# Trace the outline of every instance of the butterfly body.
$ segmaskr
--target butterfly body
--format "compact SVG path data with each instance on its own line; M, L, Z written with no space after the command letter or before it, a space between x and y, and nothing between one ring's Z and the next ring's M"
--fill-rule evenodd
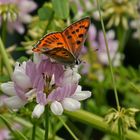
M81 49L81 48L85 41L89 26L90 26L90 18L88 17L86 17L74 23L67 27L64 31L60 32L56 32L45 35L43 38L39 40L37 44L34 46L33 51L42 53L53 59L57 62L65 65L74 66L75 64L79 64L81 61L79 60L79 56Z

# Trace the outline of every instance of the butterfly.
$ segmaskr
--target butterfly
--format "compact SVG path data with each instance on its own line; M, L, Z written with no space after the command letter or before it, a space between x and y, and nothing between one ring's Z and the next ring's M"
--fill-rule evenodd
M76 22L75 22L69 26L61 32L56 32L45 35L44 37L39 40L32 50L35 52L43 53L44 54L53 59L57 62L62 64L66 66L68 65L71 66L77 65L81 63L81 60L79 59L79 55L81 51L82 45L84 44L87 34L90 24L90 18L88 17L86 17L82 19Z

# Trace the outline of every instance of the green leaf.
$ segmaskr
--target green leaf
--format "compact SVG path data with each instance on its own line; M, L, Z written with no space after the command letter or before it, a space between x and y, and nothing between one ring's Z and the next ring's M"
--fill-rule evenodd
M0 115L0 119L2 120L9 130L14 136L15 137L18 139L27 140L28 140L21 132L17 130L13 130L13 128L12 128L10 123L4 116Z
M43 7L38 10L38 15L40 19L41 20L50 20L51 16L52 18L53 13L53 9L52 8L47 6L48 7Z
M55 12L55 16L58 18L64 19L68 18L69 14L69 5L68 0L52 0L53 8Z
M21 63L28 60L28 58L24 56L22 56L16 60Z
M6 82L11 79L10 78L8 75L7 75L0 75L0 83Z

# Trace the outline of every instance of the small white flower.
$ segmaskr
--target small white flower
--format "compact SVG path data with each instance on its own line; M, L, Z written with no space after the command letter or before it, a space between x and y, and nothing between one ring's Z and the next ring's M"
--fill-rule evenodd
M56 101L52 102L50 107L52 112L56 115L62 115L63 111L63 108L60 102Z
M112 39L112 41L115 37L115 32L113 30L109 30L107 33L107 35L108 39ZM116 48L117 48L117 47L116 46Z
M18 85L23 89L27 89L31 87L32 87L32 85L30 79L26 74L26 62L24 62L20 65L17 61L15 68L15 69L13 73L13 78L12 76L13 81L17 83L17 85Z
M66 98L62 101L62 105L64 109L70 111L74 111L78 109L80 109L81 104L80 103L80 102L72 98Z
M24 106L24 105L28 102L23 100L17 96L13 96L11 97L5 98L4 100L4 104L9 107L9 108L15 110L13 109L18 109Z
M45 109L45 106L40 104L37 104L34 109L32 113L32 117L37 118L39 118L43 113Z
M62 84L63 85L64 84L65 85L67 83L77 83L75 82L79 81L80 77L81 78L80 74L78 74L76 69L72 70L71 68L67 68L67 69L64 74L64 79L65 79Z

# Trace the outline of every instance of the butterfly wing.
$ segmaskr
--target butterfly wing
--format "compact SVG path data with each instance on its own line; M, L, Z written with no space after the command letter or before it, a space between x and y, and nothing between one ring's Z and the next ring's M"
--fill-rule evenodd
M35 52L40 52L45 54L51 58L55 59L57 61L66 65L70 65L74 64L78 57L82 46L86 38L87 33L90 23L90 18L87 17L87 18L82 19L74 23L65 29L64 31L60 32L51 33L46 35L41 39L40 39L34 47L33 50Z
M56 48L56 45L58 49L60 47L61 48L65 46L66 46L66 44L61 34L61 32L54 32L56 33L51 33L46 35L41 39L39 40L32 50L35 52L42 52L42 50L47 50L45 51L50 50Z
M85 18L84 18L74 23L65 29L62 33L64 39L66 43L68 48L65 49L68 49L76 58L78 57L81 50L81 48L85 41L87 34L90 24L90 19L91 18L87 17Z
M66 49L62 47L56 47L50 50L42 52L44 53L42 54L44 54L58 62L65 65L73 65L75 61L75 57Z

